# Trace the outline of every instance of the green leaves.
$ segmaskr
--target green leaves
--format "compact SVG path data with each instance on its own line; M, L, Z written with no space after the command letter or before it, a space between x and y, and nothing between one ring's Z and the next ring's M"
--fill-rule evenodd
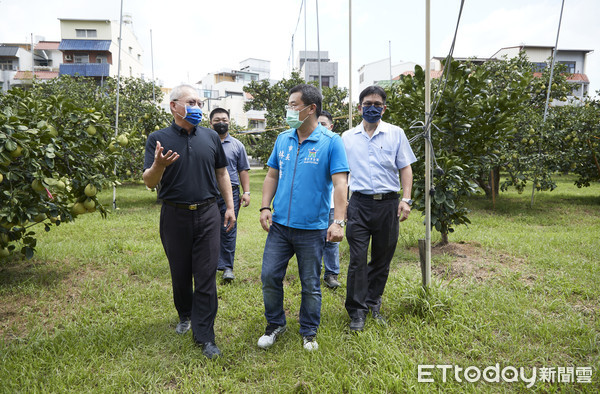
M170 117L150 101L152 84L133 79L123 81L121 88L126 94L121 94L121 102L120 133L126 135L129 142L126 148L119 147L114 154L106 154L108 147L114 138L114 130L111 126L114 116L116 84L112 79L105 80L103 86L98 86L95 81L82 78L62 77L42 84L36 84L28 91L13 89L0 96L0 184L0 249L9 246L7 250L17 250L15 243L21 243L20 251L28 258L32 256L36 245L35 232L26 230L42 224L45 231L62 222L74 220L76 216L71 211L73 203L85 201L84 187L91 182L99 188L114 184L117 180L114 171L116 163L119 175L141 177L145 136L155 129L157 125L166 126ZM106 211L95 199L88 206L106 216Z

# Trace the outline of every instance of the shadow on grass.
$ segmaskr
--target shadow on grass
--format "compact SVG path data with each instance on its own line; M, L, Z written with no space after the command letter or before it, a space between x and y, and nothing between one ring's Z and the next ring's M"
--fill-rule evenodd
M15 290L21 289L26 286L39 287L52 287L66 279L76 269L67 265L48 264L47 262L36 260L15 259L3 262L0 266L0 289L4 292L11 292Z
M491 199L483 195L474 196L469 199L468 208L475 210L480 210L487 213L494 214L498 214L511 216L520 214L531 215L537 215L541 212L552 212L564 210L565 205L582 209L588 208L593 209L597 209L600 204L600 196L582 195L572 195L558 194L550 196L551 191L544 194L538 194L535 198L533 206L531 208L530 198L523 195L517 196L512 195L508 196L499 195L496 199L496 207L494 208L493 203Z

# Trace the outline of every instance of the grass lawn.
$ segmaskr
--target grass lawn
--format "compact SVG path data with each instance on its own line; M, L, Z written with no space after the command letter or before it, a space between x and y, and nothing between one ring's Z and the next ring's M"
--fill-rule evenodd
M219 308L215 330L223 358L208 362L194 345L190 333L180 336L173 332L178 319L172 301L170 274L158 234L159 207L154 194L141 185L126 185L117 190L119 209L103 220L99 214L89 214L45 233L40 228L37 251L33 260L0 260L0 392L311 392L523 392L600 392L600 185L577 190L571 177L558 177L558 190L537 194L534 208L529 207L530 194L501 193L495 209L482 195L471 199L473 224L450 235L451 245L433 248L433 285L428 293L422 292L417 243L425 232L419 211L401 225L401 234L384 297L383 311L389 324L381 327L369 318L365 330L357 335L347 330L349 320L344 308L345 286L335 291L323 287L322 320L318 337L319 351L304 352L298 324L300 285L294 259L288 268L284 303L288 317L288 330L270 350L260 350L255 343L266 327L260 280L261 259L266 235L259 225L260 190L266 172L254 169L251 173L252 203L240 212L234 284L224 285L218 276ZM341 282L345 284L349 248L344 240L340 248ZM531 386L518 376L511 383L510 367L522 368L527 380L536 372L536 382ZM452 366L421 369L431 382L419 382L419 365ZM104 205L111 206L112 190L99 195ZM488 381L474 378L487 367L491 367ZM591 373L591 383L577 382ZM553 382L543 382L546 372ZM574 383L557 382L571 377Z

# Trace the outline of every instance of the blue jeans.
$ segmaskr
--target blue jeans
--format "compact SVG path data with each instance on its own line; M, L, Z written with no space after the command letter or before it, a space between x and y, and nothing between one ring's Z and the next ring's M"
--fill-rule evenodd
M326 240L323 252L323 263L325 270L324 277L331 275L339 275L339 242L327 242ZM329 226L333 223L334 217L334 209L332 208L329 215Z
M299 275L302 289L301 294L301 303L299 317L301 336L307 336L316 335L320 323L321 301L320 276L322 254L327 230L305 230L292 228L273 222L268 234L263 255L261 278L263 286L263 296L265 308L265 317L268 323L280 326L286 325L286 318L283 303L284 292L283 281L289 261L295 253L297 259Z
M217 201L221 216L220 241L220 252L217 270L223 270L227 268L233 269L234 259L236 246L237 230L237 222L229 232L226 231L224 225L224 217L226 210L226 205L222 196L218 196ZM237 220L240 207L240 203L239 188L234 186L233 189L233 198L235 215Z

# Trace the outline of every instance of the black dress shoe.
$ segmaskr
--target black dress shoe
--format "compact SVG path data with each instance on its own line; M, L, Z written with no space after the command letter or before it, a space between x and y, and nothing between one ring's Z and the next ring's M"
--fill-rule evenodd
M208 358L213 359L221 356L221 352L215 343L211 342L206 342L201 345L202 347L202 354Z
M361 331L364 329L365 323L365 318L361 317L357 318L352 318L352 319L349 326L350 330L355 331Z
M228 268L227 267L224 271L222 278L225 282L232 282L235 278L235 276L232 269Z
M387 322L383 315L378 311L372 310L372 318L380 324L383 325L387 325Z
M176 333L180 334L184 334L188 332L190 330L191 326L191 320L187 319L183 319L185 320L181 320L177 325L175 329Z

